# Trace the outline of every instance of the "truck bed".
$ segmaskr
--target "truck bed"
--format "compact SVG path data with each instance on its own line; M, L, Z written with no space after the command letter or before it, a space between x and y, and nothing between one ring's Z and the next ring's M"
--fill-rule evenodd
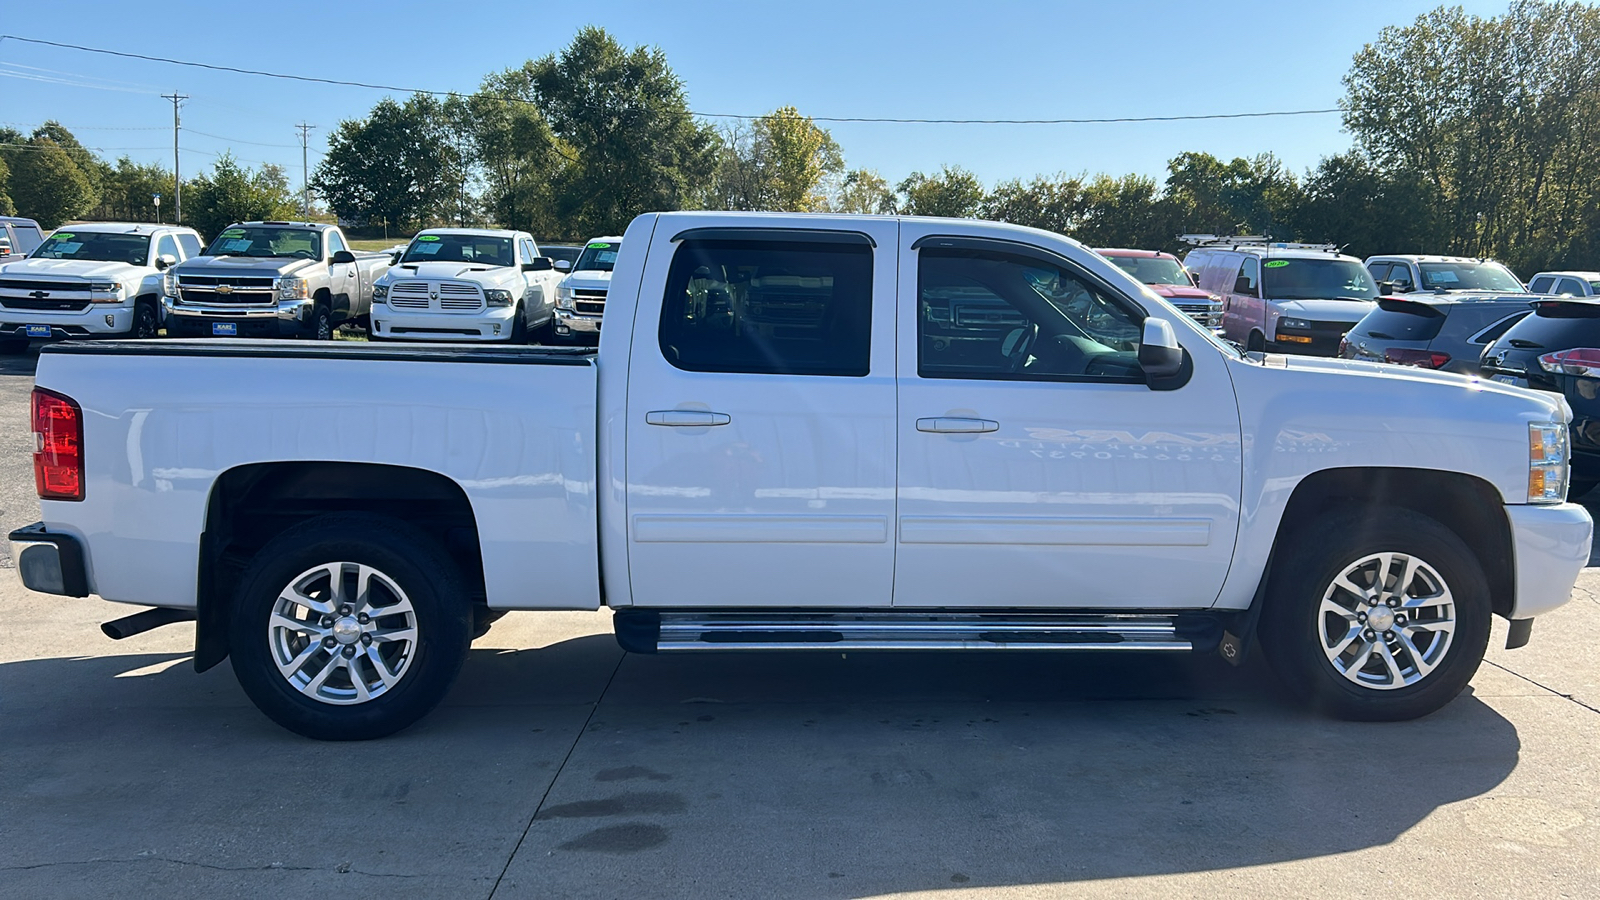
M471 505L481 543L487 600L500 608L595 608L599 605L595 475L596 360L593 349L292 341L168 340L61 343L44 348L35 384L73 397L83 408L85 457L92 469L82 502L41 501L45 526L85 540L90 588L108 600L166 606L193 606L196 601L197 544L218 482L240 467L267 464L374 463L438 474L456 483ZM426 374L447 363L448 373Z

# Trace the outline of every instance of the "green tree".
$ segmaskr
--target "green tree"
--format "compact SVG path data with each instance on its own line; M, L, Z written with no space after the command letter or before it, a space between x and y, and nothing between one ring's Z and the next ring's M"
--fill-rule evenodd
M5 160L4 156L0 156L0 215L15 215L15 208L9 195L9 186L10 172Z
M915 171L896 187L900 197L899 212L908 215L954 217L974 217L979 215L985 196L982 184L972 173L957 166L944 165L937 175L930 176Z
M696 121L689 110L682 82L671 70L661 50L639 46L627 51L602 29L590 26L580 30L568 48L532 63L528 73L536 95L555 135L571 150L571 162L556 176L555 207L571 232L589 234L619 232L635 216L646 211L680 209L687 201L705 196L716 164L716 135L711 128Z
M467 167L466 151L452 139L453 126L458 125L465 108L452 106L453 121L442 102L430 95L416 94L403 104L386 97L377 103L366 119L342 121L329 138L329 149L313 175L310 185L340 218L363 223L381 221L401 228L457 219L466 193Z
M508 227L523 229L545 237L586 238L560 220L555 211L553 186L576 155L557 138L537 103L530 64L486 76L478 92L466 101L474 157L484 186L483 206L492 219Z
M1170 246L1175 234L1170 206L1162 202L1155 180L1144 176L1130 175L1117 178L1102 174L1089 181L1084 187L1084 215L1071 236L1093 247L1129 247L1159 249Z
M1227 164L1209 153L1181 153L1169 162L1164 196L1182 218L1181 226L1184 231L1225 234L1266 234L1281 238L1292 238L1294 212L1302 197L1298 181L1274 155L1264 154L1251 158L1236 158Z
M127 155L118 159L115 165L108 168L101 187L100 202L94 214L101 219L154 222L157 212L152 195L159 194L163 196L167 213L171 212L173 179L171 171L158 164L135 164Z
M1013 179L998 184L983 201L981 212L983 218L1043 229L1063 234L1071 234L1081 221L1086 211L1085 183L1082 177L1059 174L1053 177L1037 176L1028 181Z
M290 189L288 177L281 167L266 164L259 172L240 165L226 152L214 165L210 173L200 175L185 185L185 222L210 238L231 224L246 221L284 219L294 215L298 208L297 197Z
M740 122L723 130L712 184L704 205L725 209L796 211L816 211L829 208L834 187L844 169L842 153L830 133L790 105L747 123Z
M893 214L896 210L896 197L888 182L874 170L856 169L845 174L840 181L839 187L831 205L833 211L858 214Z
M87 212L95 204L95 189L90 179L80 168L69 152L47 137L29 140L24 146L12 149L8 161L11 172L9 192L18 214L37 220L43 228L52 229Z

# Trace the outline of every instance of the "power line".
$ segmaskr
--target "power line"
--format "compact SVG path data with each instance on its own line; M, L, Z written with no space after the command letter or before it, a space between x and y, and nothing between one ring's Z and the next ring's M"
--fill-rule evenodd
M188 133L235 143L274 148L293 149L301 145L286 145L245 140L226 136L217 135L197 130L192 128L184 127L183 131Z
M840 123L1003 125L1111 124L1120 123L1193 121L1319 115L1342 112L1337 107L1256 112L1162 116L1132 116L1097 118L1023 119L981 119L811 116L812 121ZM454 97L475 96L457 91L443 91L282 73L182 60L4 34L0 41L8 39L29 43L186 67L304 82L404 93ZM692 116L760 121L771 114L762 115L691 112ZM507 102L532 103L529 99L514 96L476 94Z

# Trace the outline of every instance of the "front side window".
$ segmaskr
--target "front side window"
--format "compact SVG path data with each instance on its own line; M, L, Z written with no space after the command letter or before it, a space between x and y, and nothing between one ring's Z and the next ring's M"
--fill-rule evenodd
M523 240L518 242L519 250L519 260L524 265L531 265L534 257L533 246L529 241Z
M1562 278L1555 293L1562 295L1578 297L1585 296L1585 292L1581 283L1574 279L1568 278Z
M327 238L329 257L341 251L348 250L339 233L330 231Z
M148 265L150 247L150 239L148 235L83 232L74 233L68 228L56 232L32 254L33 258L120 262L140 266Z
M1542 294L1546 293L1550 293L1555 281L1554 277L1548 276L1541 276L1534 279L1529 286L1529 292Z
M233 226L220 233L207 249L207 255L268 258L277 257L311 259L321 259L321 237L312 229L265 226Z
M515 254L511 238L461 234L422 234L413 239L400 263L443 262L459 262L474 263L496 267L508 267L514 265Z
M1520 293L1524 290L1523 285L1510 271L1497 262L1475 262L1419 263L1422 288L1426 290L1473 290Z
M169 255L176 259L182 258L179 254L177 243L171 234L161 236L158 240L156 252L158 256Z
M1108 258L1114 264L1142 283L1148 285L1157 285L1192 286L1191 279L1176 259L1168 257L1137 257L1113 256Z
M1233 292L1253 297L1259 297L1260 271L1260 264L1257 258L1250 256L1244 258Z
M865 376L869 371L873 251L867 244L693 239L681 242L670 266L659 331L661 351L675 367L690 371L771 374Z
M1062 266L1027 257L987 251L938 248L920 251L918 281L918 372L921 377L1015 380L1144 382L1137 358L1144 315L1131 305Z
M177 236L177 241L184 251L184 258L200 255L201 251L201 245L197 236L189 233L179 233Z
M1328 299L1333 300L1375 300L1379 295L1376 285L1367 270L1357 261L1329 258L1269 259L1264 267L1263 282L1266 297L1276 300Z

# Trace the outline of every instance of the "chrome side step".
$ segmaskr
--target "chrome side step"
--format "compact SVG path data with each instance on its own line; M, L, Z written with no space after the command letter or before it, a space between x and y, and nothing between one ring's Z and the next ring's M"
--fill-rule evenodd
M701 650L999 650L1192 651L1214 649L1221 635L1220 622L1205 614L1183 613L990 614L980 613L823 613L804 611L762 613L623 609L615 614L615 628L619 644L632 652L677 652Z

